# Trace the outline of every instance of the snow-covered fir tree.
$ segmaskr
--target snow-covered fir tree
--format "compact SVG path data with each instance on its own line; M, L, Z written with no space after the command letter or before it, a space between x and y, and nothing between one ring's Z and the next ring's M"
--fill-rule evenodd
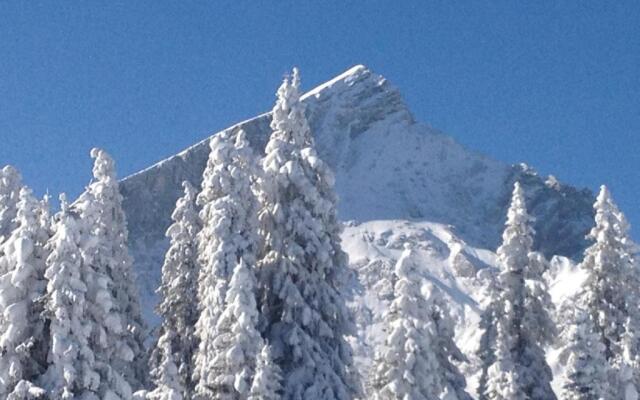
M628 317L625 323L625 332L621 340L621 352L617 354L613 362L613 371L618 374L620 392L618 393L622 400L638 400L639 396L640 370L640 357L638 353L638 347L637 324L632 317Z
M218 399L241 400L247 398L254 374L256 359L262 347L262 339L257 329L258 317L258 311L256 307L256 280L253 270L241 259L234 271L228 287L223 311L214 329L215 340L213 345L215 353L207 373L213 376L213 383L207 389L214 395L209 398Z
M596 213L595 220L596 224L588 236L595 242L585 251L585 256L581 266L588 274L580 300L585 302L591 314L596 325L596 331L601 335L607 360L611 360L619 350L619 343L624 331L624 323L628 314L626 305L625 292L625 281L629 260L625 247L621 241L618 216L619 211L606 187L602 186L594 207Z
M0 276L0 398L16 397L28 387L33 389L25 392L37 391L38 379L46 368L48 347L47 328L42 317L43 307L43 299L46 284L44 276L47 251L45 247L49 234L47 227L41 226L39 217L43 214L42 204L34 198L30 189L23 187L20 191L14 230L4 243L4 253L0 262L3 266L4 273Z
M178 367L174 361L174 354L172 342L174 342L173 333L171 330L165 330L158 340L157 346L157 350L160 362L152 372L154 377L155 389L145 395L148 400L183 400L184 396L185 390L181 382L182 379L179 373Z
M47 244L50 254L46 261L45 277L47 281L45 312L50 324L50 344L48 360L49 365L45 376L42 380L51 398L67 400L80 398L85 399L98 399L99 376L95 369L95 358L89 342L90 341L91 325L87 318L85 298L88 288L84 279L82 259L82 234L86 232L77 216L70 210L65 195L60 196L61 209L54 227L54 234Z
M198 344L195 335L195 324L198 318L198 307L193 295L197 287L199 269L196 237L200 229L201 225L195 203L196 192L189 182L183 182L184 194L177 202L172 217L174 223L168 228L166 235L170 240L170 245L166 254L162 270L162 283L158 290L161 300L157 308L157 312L162 318L162 323L160 329L160 335L164 337L166 342L171 338L170 342L166 343L159 342L154 350L151 359L152 370L166 372L168 367L157 368L166 363L165 357L170 356L177 366L181 385L186 391L180 395L189 400L193 385L192 379L193 371L193 357ZM166 377L156 377L156 385L166 385Z
M589 313L604 349L604 355L608 365L609 387L621 389L611 397L615 399L624 399L627 391L635 391L639 384L637 372L633 378L629 376L627 365L635 362L639 354L639 339L637 335L640 315L637 309L640 305L639 272L630 254L630 239L628 235L628 223L614 202L607 188L603 185L594 205L595 213L595 225L589 236L594 242L585 252L581 267L587 274L587 278L576 300L577 306L585 308Z
M529 262L525 271L525 289L524 314L522 322L521 341L522 351L516 359L520 367L520 382L531 400L551 399L556 398L550 384L553 379L553 373L547 362L544 348L552 344L557 336L557 330L551 314L555 308L551 299L546 282L543 276L548 268L548 262L540 252L529 252L528 256Z
M500 271L491 294L491 302L483 317L485 332L481 340L480 357L483 361L482 374L479 391L481 398L492 399L516 399L521 397L533 400L547 400L556 398L550 384L553 378L551 369L546 362L543 347L551 342L555 334L555 328L549 314L551 302L542 276L545 262L541 256L531 251L533 230L530 225L531 221L526 209L524 192L516 181L508 214L502 245L497 249ZM490 320L493 326L487 326Z
M444 302L438 289L430 283L425 286L426 290L422 291L424 280L420 274L408 243L395 268L397 279L394 289L395 297L384 317L387 339L376 355L370 381L371 397L376 400L421 399L471 400L470 396L465 392L466 380L451 361L463 356L453 341L453 330Z
M264 334L273 347L274 359L283 372L284 399L351 399L358 390L353 374L351 348L344 337L354 331L344 300L339 291L340 280L347 265L347 255L341 250L340 238L341 226L336 215L336 199L333 174L316 153L311 133L300 98L300 82L298 72L294 69L293 77L285 80L278 90L271 123L272 133L266 146L261 183L262 210L260 216L265 245L260 264L260 301L265 323Z
M281 399L282 383L281 385L282 376L278 365L274 363L271 353L271 347L265 343L257 356L255 370L248 400L277 400Z
M0 169L0 243L9 236L15 227L15 219L17 211L17 204L19 200L19 194L22 187L23 187L21 174L13 167L8 165Z
M436 336L437 343L436 354L438 360L445 388L442 397L443 400L471 400L471 396L466 391L466 380L464 376L457 367L456 362L468 362L467 358L457 346L454 339L455 335L455 329L454 320L451 318L449 309L448 302L444 297L441 290L431 283L427 283L423 288L423 295L433 304L430 310L431 318L435 322L437 335Z
M476 353L480 368L480 372L477 390L480 399L485 399L484 394L487 390L487 386L489 367L496 362L495 345L497 342L497 327L495 323L500 313L501 302L497 279L497 271L488 268L481 271L480 277L484 278L483 281L484 286L482 290L484 302L481 304L483 311L480 317L479 328L482 332L478 349Z
M516 340L509 331L509 325L504 323L504 315L497 313L495 321L495 335L496 341L493 345L493 354L494 362L488 366L486 374L486 386L483 392L478 393L481 399L494 400L529 400L518 381L518 369L513 357L512 349L516 346Z
M198 289L199 307L200 315L196 325L196 334L199 344L194 361L194 375L196 382L194 397L200 399L214 398L219 391L218 375L214 373L219 356L216 341L218 340L216 327L224 308L229 281L235 267L239 264L241 259L249 266L255 266L258 243L257 201L253 191L253 182L255 171L254 157L244 132L240 131L235 134L224 132L214 137L210 144L211 150L207 165L203 175L202 190L196 202L201 206L200 216L203 226L198 236L198 248L200 269Z
M131 263L127 248L127 228L116 177L114 162L107 153L99 149L92 149L91 156L95 159L93 170L93 181L75 205L89 229L83 247L83 263L87 264L85 282L89 282L89 289L87 293L88 310L92 323L92 346L96 359L96 368L100 374L100 395L123 400L131 397L132 388L138 389L146 379L146 352L143 346L146 332L142 321Z
M611 363L615 377L619 382L620 390L618 394L622 400L638 400L640 390L640 270L640 263L637 252L637 244L633 243L629 234L630 226L625 216L619 209L616 213L618 222L616 226L622 250L620 256L624 265L625 279L625 299L627 315L624 326L624 332L619 343L619 350Z
M563 386L561 393L562 400L602 400L611 399L613 394L608 383L608 366L604 352L604 346L601 342L599 335L595 329L595 325L590 314L584 310L578 308L574 312L568 325L563 332L567 346L562 350L561 357L566 366Z

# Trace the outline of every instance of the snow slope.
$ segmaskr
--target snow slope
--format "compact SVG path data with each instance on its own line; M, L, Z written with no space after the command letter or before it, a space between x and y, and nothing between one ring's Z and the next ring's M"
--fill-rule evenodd
M496 256L493 252L469 246L454 234L449 226L427 222L414 222L403 220L384 220L348 225L343 235L344 248L350 254L351 272L345 291L349 304L355 315L359 336L353 340L357 364L362 374L367 375L376 346L384 342L382 318L392 299L392 278L394 265L402 253L404 242L413 243L417 263L423 266L422 275L442 290L449 301L452 315L456 322L456 342L470 362L459 365L467 379L469 393L476 394L479 361L475 356L482 331L478 329L481 311L489 299L485 295L489 279L489 269L495 269ZM553 257L550 269L546 275L553 301L558 309L577 292L585 278L574 262L564 257ZM561 385L562 367L557 363L558 351L554 348L548 348L548 360L558 378L554 383L556 391Z
M514 180L520 181L526 192L530 213L536 217L536 247L548 255L578 256L585 246L585 234L593 222L592 205L594 198L591 192L558 183L554 178L542 178L524 164L512 166L468 150L447 136L425 124L416 122L396 89L382 77L361 66L357 66L305 94L303 98L320 155L333 167L336 175L336 188L340 197L339 214L347 226L343 235L344 246L350 257L352 274L345 289L350 305L356 312L360 335L354 342L358 362L365 372L370 359L372 346L382 338L378 319L388 302L390 273L406 239L416 244L426 277L445 290L451 300L453 313L458 322L457 341L465 353L472 354L479 338L478 314L483 304L483 271L495 265L493 250L497 248ZM131 249L134 256L147 320L157 322L152 312L163 258L167 245L164 235L183 180L199 185L208 154L208 137L202 142L123 180L121 188L129 224ZM577 272L568 258L555 258L552 284L554 299L561 303L575 288ZM262 153L269 131L270 114L264 114L228 128L232 131L243 128L257 152ZM464 367L469 376L473 373L472 363ZM471 378L470 388L476 387Z

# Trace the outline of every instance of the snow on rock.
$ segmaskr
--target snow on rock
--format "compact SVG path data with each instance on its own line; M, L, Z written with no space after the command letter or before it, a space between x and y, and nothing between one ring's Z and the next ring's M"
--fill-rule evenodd
M479 339L478 324L484 281L475 277L471 278L457 277L449 257L449 244L453 242L464 247L464 251L474 255L484 263L494 263L495 257L491 252L471 248L453 235L448 226L425 222L412 222L397 220L385 221L374 221L346 227L342 237L344 248L349 254L353 273L350 281L344 288L351 308L356 315L356 320L359 330L359 337L354 342L356 361L360 371L367 375L375 347L384 341L382 317L391 300L387 290L380 290L393 284L393 268L403 251L405 242L413 244L415 262L420 266L419 273L427 280L443 291L444 295L450 302L452 315L456 322L456 343L466 355L474 355ZM463 370L469 375L471 365L462 365Z
M422 276L442 290L450 304L450 311L455 321L456 331L455 339L458 346L471 361L459 366L466 376L468 393L474 394L478 383L478 361L476 354L482 332L479 327L481 309L487 304L487 274L483 272L497 267L497 258L493 252L469 246L452 232L452 228L445 225L427 222L414 222L399 220L383 220L356 224L352 223L347 226L342 236L344 249L350 256L352 273L350 281L343 288L350 307L355 314L358 327L358 337L352 340L355 351L355 360L360 372L367 376L372 363L374 349L384 341L382 317L391 301L390 293L395 262L401 257L404 243L413 243L414 255ZM564 257L554 257L545 277L550 289L550 294L558 312L557 319L561 318L570 298L579 291L585 275L572 260ZM473 259L474 272L471 277L457 275L455 261L451 257L452 249ZM562 384L563 369L558 360L558 351L552 346L547 349L547 361L558 378L552 384L557 394Z
M427 220L453 225L466 241L484 247L495 248L498 244L513 181L520 180L527 193L527 201L537 219L538 245L547 255L558 254L572 256L585 247L584 236L591 226L593 194L558 183L550 187L530 168L523 165L510 166L468 150L449 137L426 125L415 121L397 89L384 78L363 66L356 66L332 80L308 92L303 97L319 154L334 170L336 177L336 188L341 199L339 212L342 220L403 219ZM181 193L181 182L187 180L199 186L209 150L207 138L190 148L124 180L121 187L129 220L131 242L146 250L163 238L164 230L169 226L171 211ZM226 131L245 130L248 138L258 153L262 153L269 134L270 113L231 126Z

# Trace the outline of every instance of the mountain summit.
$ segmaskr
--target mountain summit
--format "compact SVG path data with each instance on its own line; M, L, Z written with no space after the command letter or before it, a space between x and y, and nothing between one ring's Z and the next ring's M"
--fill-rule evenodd
M369 221L395 221L399 223L435 223L445 227L452 242L442 245L452 253L463 244L476 248L495 249L499 243L513 183L518 179L525 191L530 212L535 218L536 240L535 247L547 255L579 256L586 245L585 236L593 222L593 194L587 190L580 190L559 183L553 177L542 178L526 165L508 165L467 149L453 139L423 123L416 122L398 90L384 78L362 65L358 65L306 93L303 97L318 152L334 170L339 201L339 217L351 226L366 226ZM182 182L186 180L196 187L200 185L209 150L208 138L179 153L123 180L120 187L124 199L123 204L128 219L130 248L134 257L146 318L154 321L155 290L160 282L160 267L168 245L164 234L171 222L170 217L176 201L182 193ZM266 113L229 127L225 131L244 130L257 154L262 154L270 132L270 114ZM415 238L426 247L434 246L433 237L419 233ZM375 231L370 234L384 238L390 234ZM349 254L352 262L358 260L359 255Z

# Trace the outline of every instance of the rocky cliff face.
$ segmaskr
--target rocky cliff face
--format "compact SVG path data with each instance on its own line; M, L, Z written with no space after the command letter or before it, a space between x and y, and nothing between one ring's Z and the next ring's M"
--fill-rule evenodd
M397 89L383 78L362 66L357 66L307 93L302 100L307 104L308 116L320 155L333 167L336 175L336 188L340 197L339 214L344 221L400 220L423 221L448 225L460 240L478 248L494 249L498 245L513 182L518 179L525 188L532 214L536 217L537 247L549 256L556 254L572 257L580 253L586 244L584 237L592 223L593 194L540 176L524 165L511 166L466 149L451 138L424 124L415 121ZM199 186L209 149L207 139L122 181L121 188L129 224L130 239L140 278L143 294L152 294L157 284L165 247L164 232L169 225L171 212L180 193L183 179ZM269 134L270 114L264 114L233 126L226 130L244 129L258 154L262 153Z

